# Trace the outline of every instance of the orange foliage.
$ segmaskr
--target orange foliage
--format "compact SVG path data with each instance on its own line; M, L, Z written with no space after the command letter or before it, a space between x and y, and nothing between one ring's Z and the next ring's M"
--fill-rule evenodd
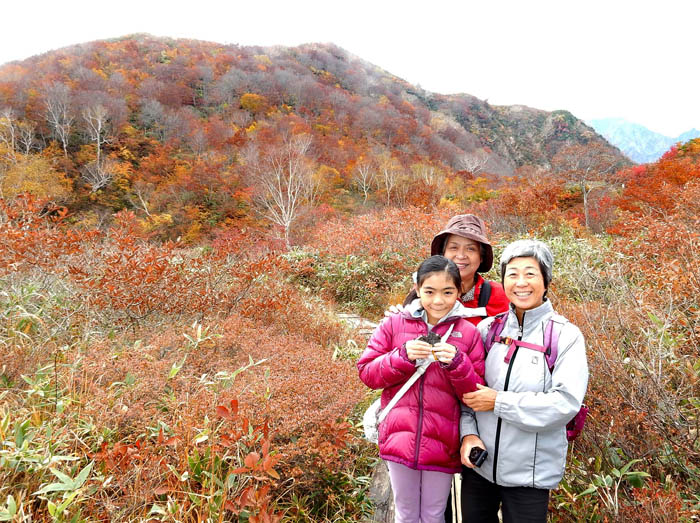
M63 223L68 214L68 209L35 198L29 194L23 194L11 201L0 199L0 274L13 271L17 271L31 267L60 270L62 263L67 259L83 253L88 242L97 235L96 231L83 232L67 228Z
M409 207L402 209L391 208L384 211L353 217L349 220L345 218L333 220L319 226L309 244L323 252L332 255L347 255L361 253L368 256L375 256L384 252L393 252L418 251L429 254L429 246L433 236L441 229L450 217L447 212L427 212L423 210Z
M700 139L695 139L679 147L673 147L659 160L654 163L630 168L621 174L621 180L625 183L625 187L620 198L616 203L620 208L637 213L648 210L660 215L668 212L675 208L679 195L685 184L700 177Z
M495 229L502 231L509 231L522 232L539 228L549 223L556 223L567 217L565 212L571 205L571 195L565 191L563 180L557 178L548 173L540 172L534 169L520 169L518 177L506 178L497 189L498 196L480 204L478 213Z

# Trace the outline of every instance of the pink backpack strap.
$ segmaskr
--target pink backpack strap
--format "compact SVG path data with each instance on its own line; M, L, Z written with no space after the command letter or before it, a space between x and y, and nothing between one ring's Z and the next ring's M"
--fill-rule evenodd
M545 357L550 373L553 371L558 355L558 344L561 327L555 328L555 323L561 325L569 321L564 317L555 313L550 319L545 327L544 334L543 345L539 345L514 339L509 337L503 338L499 335L503 327L501 327L491 340L489 347L495 342L501 343L510 346L504 360L507 364L510 361L517 347L523 347L543 353ZM491 334L491 328L488 333ZM490 338L487 337L487 343Z
M553 329L554 322L550 319L547 323L544 333L544 346L545 350L544 352L548 367L549 367L550 373L552 372L558 355L558 347L559 329Z
M508 313L506 311L495 316L488 330L484 346L487 355L497 338L500 338L500 334L504 328L506 319Z
M523 347L540 352L547 354L547 349L543 346L538 345L510 338L500 338L499 342L509 345L509 349L504 360L507 364L510 360L517 347Z
M544 345L548 350L545 355L550 372L552 372L558 356L559 335L564 324L568 322L568 321L565 317L558 314L554 314L547 323L544 334Z

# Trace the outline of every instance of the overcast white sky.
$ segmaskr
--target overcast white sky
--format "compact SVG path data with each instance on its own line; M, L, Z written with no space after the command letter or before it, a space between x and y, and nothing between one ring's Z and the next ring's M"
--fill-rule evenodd
M244 45L294 45L311 42L331 42L427 90L442 93L466 92L495 104L522 104L546 110L567 109L581 119L621 117L672 137L700 125L700 106L696 60L700 3L694 0L637 1L619 0L558 1L516 0L459 1L431 0L353 0L348 2L307 0L188 0L124 0L99 2L95 0L35 0L31 2L4 2L0 10L0 64L73 44L143 32L159 36L183 37Z

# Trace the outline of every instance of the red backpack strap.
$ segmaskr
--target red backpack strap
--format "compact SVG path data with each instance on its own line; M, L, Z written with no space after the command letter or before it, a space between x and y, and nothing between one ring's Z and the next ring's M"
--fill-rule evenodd
M494 341L498 338L500 339L500 334L504 328L507 312L503 312L495 316L489 328L484 345L485 352L488 353L493 345Z

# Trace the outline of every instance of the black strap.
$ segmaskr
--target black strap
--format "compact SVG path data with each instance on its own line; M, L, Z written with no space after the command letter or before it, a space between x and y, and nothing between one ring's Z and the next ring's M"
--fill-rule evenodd
M484 307L488 304L491 294L491 285L489 281L485 280L481 287L478 302L478 307Z

